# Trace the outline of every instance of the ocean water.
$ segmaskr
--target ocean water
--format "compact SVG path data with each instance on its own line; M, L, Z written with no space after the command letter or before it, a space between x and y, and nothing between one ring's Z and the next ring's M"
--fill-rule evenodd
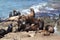
M19 10L27 9L33 5L43 2L48 1L46 0L0 0L0 17L8 17L9 12L15 9L21 11Z
M0 17L5 18L7 18L9 14L9 12L10 12L15 9L20 11L23 12L27 12L28 9L32 7L33 9L34 7L35 12L39 12L40 11L36 9L41 8L42 8L47 5L50 1L53 2L50 0L0 0ZM45 7L46 10L55 10L53 8Z

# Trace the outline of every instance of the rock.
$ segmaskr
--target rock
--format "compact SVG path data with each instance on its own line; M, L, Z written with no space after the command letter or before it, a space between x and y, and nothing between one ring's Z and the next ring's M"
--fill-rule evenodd
M29 31L28 36L30 37L34 37L35 36L35 32L31 31Z

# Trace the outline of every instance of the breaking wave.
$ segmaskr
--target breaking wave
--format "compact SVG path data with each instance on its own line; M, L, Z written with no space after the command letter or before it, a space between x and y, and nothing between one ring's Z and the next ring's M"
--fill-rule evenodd
M50 5L46 2L44 3L40 3L36 5L33 5L27 9L22 10L22 13L25 14L29 14L30 10L28 9L33 8L35 12L35 13L42 12L46 12L50 11L55 10L54 8L47 6Z

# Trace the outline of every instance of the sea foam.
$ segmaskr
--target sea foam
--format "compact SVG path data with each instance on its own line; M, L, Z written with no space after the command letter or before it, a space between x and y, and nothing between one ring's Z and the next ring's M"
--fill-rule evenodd
M47 12L51 10L56 10L54 8L50 7L48 7L48 3L46 2L44 3L40 3L36 5L33 5L27 9L22 10L22 12L25 16L25 14L29 14L30 12L30 8L33 8L35 12L35 13L42 12Z

